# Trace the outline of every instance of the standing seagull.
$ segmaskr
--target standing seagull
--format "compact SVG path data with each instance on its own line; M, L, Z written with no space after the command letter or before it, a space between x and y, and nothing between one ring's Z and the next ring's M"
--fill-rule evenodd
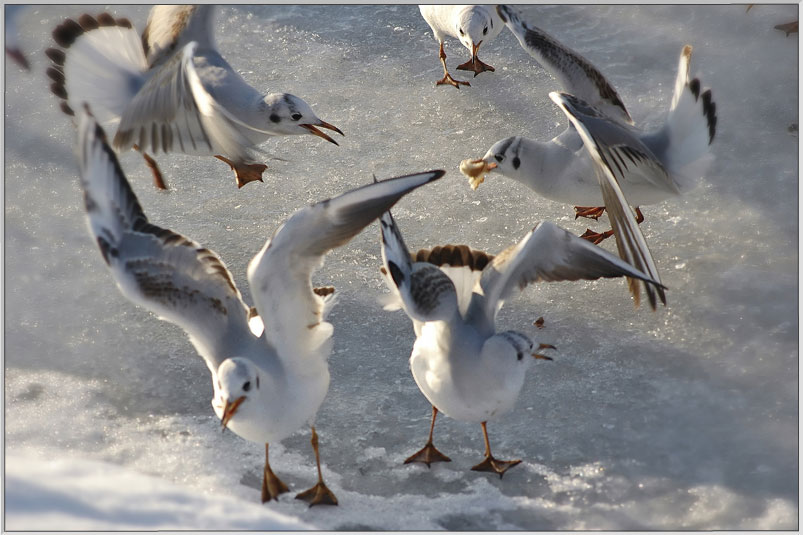
M76 21L69 18L52 32L58 47L45 51L53 63L47 72L52 81L51 89L62 100L61 109L70 116L84 102L88 103L102 125L114 132L113 145L119 151L133 148L142 151L152 170L157 187L164 188L164 183L154 161L144 151L155 153L176 151L198 155L212 155L230 165L234 172L238 188L253 180L261 180L265 165L255 161L255 152L264 152L256 147L271 136L312 134L338 145L317 127L326 128L342 134L336 127L319 119L304 100L286 93L262 94L246 82L217 51L213 34L213 5L185 6L168 5L153 7L141 39L127 19L115 19L107 13L94 17L84 14Z
M439 411L455 419L481 423L485 445L485 459L471 469L501 474L521 461L502 461L493 457L486 427L487 421L509 411L513 406L523 385L525 373L530 364L530 356L551 360L537 351L554 347L547 344L536 345L528 336L516 331L496 332L495 318L504 301L528 284L541 281L592 280L602 277L636 277L658 287L657 282L607 251L548 222L540 223L518 243L506 249L495 257L461 246L438 247L411 255L389 211L381 217L383 275L392 293L386 309L402 308L413 322L416 338L410 359L410 368L417 385L433 407L429 438L424 448L404 461L429 463L450 460L433 446L432 437L436 417Z
M480 45L493 39L503 28L503 23L493 6L487 5L419 5L421 14L432 30L435 38L439 41L439 57L444 70L444 77L435 84L438 85L449 84L459 89L460 85L470 86L469 82L454 80L449 73L446 64L446 55L444 51L444 37L450 36L458 39L471 53L470 60L458 66L457 69L472 71L477 75L485 71L495 71L493 67L481 61L477 56Z
M332 346L333 326L324 320L334 301L334 288L312 288L310 274L322 264L325 253L347 242L409 191L441 177L444 171L432 171L373 183L300 210L278 229L248 266L248 277L256 307L256 312L244 303L228 269L214 252L183 236L148 222L96 120L84 111L79 118L80 173L90 228L121 292L134 303L183 328L210 370L214 391L212 406L223 425L248 440L265 444L265 464L262 491L263 503L290 489L273 473L268 460L268 444L286 438L306 422L313 426L311 441L319 472L316 486L295 496L313 505L338 503L322 480L317 433L312 422L327 392L330 379L327 362Z
M585 59L536 28L525 23L508 6L500 6L499 11L524 48L554 75L585 113L572 117L568 108L560 106L570 119L569 128L549 142L541 142L518 136L506 138L495 143L480 160L464 160L460 168L468 175L471 186L476 189L483 180L483 173L495 171L523 183L545 198L575 205L576 215L597 218L607 209L614 230L601 233L587 232L582 236L597 243L615 233L623 258L643 258L643 264L634 264L658 281L658 272L647 267L654 263L638 225L644 218L637 208L635 218L628 205L638 206L660 202L671 197L684 194L696 187L713 159L709 151L716 129L716 108L709 89L702 92L699 79L688 79L692 47L687 45L681 52L672 101L664 125L651 132L644 132L631 126L632 121L619 96L605 78ZM591 158L580 129L588 130L586 139L598 145L598 158Z

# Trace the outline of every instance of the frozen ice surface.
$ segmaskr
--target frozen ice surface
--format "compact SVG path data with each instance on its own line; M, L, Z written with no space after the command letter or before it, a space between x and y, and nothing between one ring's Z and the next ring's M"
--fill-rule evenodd
M645 207L644 231L669 291L667 308L634 310L623 280L531 286L500 312L499 327L521 330L559 348L554 361L533 365L516 409L489 425L494 453L525 460L503 478L468 471L483 455L480 426L439 418L434 441L454 462L426 468L401 463L426 440L430 410L407 370L413 332L403 312L384 312L375 300L383 292L376 225L330 256L315 282L335 285L342 295L330 318L335 327L331 389L317 420L325 476L341 506L309 508L288 496L263 507L258 504L263 448L221 431L209 404L212 391L206 367L180 330L131 305L119 294L86 228L73 154L74 130L49 91L44 72L50 30L65 17L101 11L101 7L35 6L21 17L22 45L30 54L33 73L6 64L5 123L5 425L9 528L47 529L52 515L65 514L61 527L131 528L133 505L101 518L65 502L66 490L124 494L108 503L120 503L151 485L162 488L156 526L179 525L195 503L217 529L273 527L273 511L320 529L796 529L798 525L798 35L786 37L772 26L798 17L796 5L716 6L622 6L525 6L526 18L588 57L611 79L638 124L658 125L669 103L679 51L686 42L695 46L691 72L712 88L719 118L714 164L700 187L687 197ZM558 87L506 31L482 49L482 59L496 67L461 90L433 85L442 74L436 43L415 6L275 6L221 7L216 38L229 62L257 87L296 94L346 134L339 148L310 136L268 142L262 148L290 161L271 161L264 181L237 190L227 165L213 159L170 155L157 158L171 188L158 193L139 155L124 153L120 161L150 218L219 252L249 301L245 266L279 224L300 207L378 178L442 167L448 176L402 200L394 212L411 248L458 242L495 253L519 239L539 220L551 220L578 234L590 223L573 219L571 208L541 198L513 181L493 175L474 193L456 167L461 159L481 156L495 141L516 133L547 140L564 129L567 120L546 95ZM315 470L307 429L271 448L273 469L297 491L314 484ZM148 6L122 6L112 10L143 29ZM453 40L445 45L450 69L466 59L467 52ZM115 485L92 476L107 465ZM73 484L50 492L48 478ZM242 503L208 511L205 502ZM540 315L546 319L543 330L531 325Z

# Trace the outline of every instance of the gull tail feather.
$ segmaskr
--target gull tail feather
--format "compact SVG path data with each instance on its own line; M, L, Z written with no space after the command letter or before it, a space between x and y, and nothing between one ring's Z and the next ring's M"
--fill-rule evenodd
M113 19L108 13L94 17L85 14L76 21L69 19L53 31L54 39L61 49L48 49L47 54L53 64L47 73L54 82L50 89L63 100L62 110L71 115L81 107L84 102L88 103L99 123L108 129L116 124L127 106L144 83L147 64L139 35L126 19Z
M686 45L681 53L673 98L665 124L658 133L644 140L649 144L650 139L655 140L654 146L664 145L661 158L667 171L678 186L681 194L694 188L705 174L714 159L708 148L713 141L717 123L716 106L710 89L702 90L699 78L689 79L689 66L692 50L692 46Z

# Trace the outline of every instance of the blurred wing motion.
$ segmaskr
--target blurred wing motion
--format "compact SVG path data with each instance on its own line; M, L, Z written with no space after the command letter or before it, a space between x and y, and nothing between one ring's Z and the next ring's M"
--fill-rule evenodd
M595 66L583 57L539 29L524 22L513 7L501 4L497 9L498 14L518 40L521 46L559 82L565 91L575 95L596 107L608 116L629 125L634 123L615 89Z
M619 184L632 169L641 170L640 175L656 177L650 182L664 184L667 188L670 183L668 176L661 163L653 156L651 151L625 128L605 119L596 110L574 96L563 93L551 92L550 97L564 112L575 127L591 157L602 191L603 198L617 242L617 246L621 257L633 266L647 274L652 280L660 283L660 278L654 260ZM667 304L662 286L654 286L645 282L645 288L651 307L656 308L656 291L663 304ZM629 286L637 305L639 301L639 289L637 280L629 279Z
M332 337L332 325L324 321L326 298L313 290L310 279L312 272L322 264L324 255L330 250L345 244L407 193L444 175L444 171L438 170L389 179L364 186L300 210L278 229L272 238L249 264L248 276L256 306L265 325L265 332L269 341L287 361L301 359L315 351Z
M590 280L627 276L643 280L647 285L662 289L660 283L603 249L581 238L577 237L549 222L541 222L517 244L510 247L495 257L483 271L480 282L481 292L476 292L472 301L470 314L480 308L485 316L492 322L503 303L516 290L521 290L528 284L541 281L561 281Z
M230 273L216 254L183 236L149 223L121 169L114 153L108 145L103 130L87 110L79 112L79 165L85 204L91 230L121 292L130 300L185 330L213 373L230 352L257 340L249 328L249 309L244 303Z
M194 64L195 52L199 44L191 42L161 65L157 67L124 111L113 143L117 150L130 149L135 143L142 149L156 153L160 150L164 152L178 151L190 154L225 154L237 161L253 160L252 151L259 151L244 133L244 129L271 135L276 133L257 129L242 122L218 103L202 84Z

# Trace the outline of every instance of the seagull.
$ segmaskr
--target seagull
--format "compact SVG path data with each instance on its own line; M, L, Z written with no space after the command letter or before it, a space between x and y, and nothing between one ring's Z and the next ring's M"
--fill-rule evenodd
M448 84L458 89L460 85L470 86L470 82L454 80L448 71L446 64L446 57L443 44L446 36L450 36L459 40L471 53L471 59L456 68L462 70L473 71L475 77L482 72L495 70L493 67L481 61L477 56L480 45L493 39L502 29L504 25L493 6L487 5L419 5L420 13L432 30L435 38L439 43L439 57L444 70L444 77L435 84L442 85Z
M686 193L698 185L713 159L709 147L714 137L717 123L716 108L709 90L702 91L699 79L689 79L689 69L692 47L687 44L682 50L671 104L664 124L650 133L631 126L632 120L617 93L603 76L586 60L538 29L526 23L508 6L499 6L499 12L522 46L558 79L577 106L560 106L570 119L568 128L549 142L540 142L517 135L496 142L481 159L462 161L461 168L475 190L484 179L483 174L494 171L523 183L545 198L575 205L576 215L597 218L607 209L613 229L604 233L587 232L582 236L597 243L614 234L623 258L642 258L642 263L636 265L656 280L660 280L651 255L638 225L644 219L638 206L655 203ZM597 146L597 158L590 156L589 141ZM570 112L581 108L585 113L572 116ZM629 205L636 206L635 218Z
M30 70L30 64L20 48L19 41L20 39L18 25L18 19L27 6L23 5L5 5L5 54L25 70Z
M261 178L266 165L256 162L257 145L274 136L312 134L337 145L336 141L318 128L325 128L343 135L338 128L318 118L309 105L299 97L285 93L262 94L242 78L218 52L213 35L213 5L186 6L167 5L152 7L141 40L128 19L114 18L106 12L95 17L85 14L76 21L67 19L53 31L53 39L59 46L45 51L53 63L46 72L52 81L51 90L62 100L61 109L70 116L83 101L89 103L99 122L113 134L113 147L119 151L133 148L142 152L153 173L156 187L166 187L154 159L145 152L180 152L197 155L212 155L231 166L238 187Z
M134 303L183 328L210 370L214 392L212 407L224 426L247 440L265 444L265 462L262 492L263 503L290 489L271 471L268 454L269 445L285 438L307 422L312 428L311 442L318 470L318 484L296 496L312 505L324 504L337 505L337 499L324 483L321 472L318 439L313 420L327 392L330 378L327 362L332 346L333 326L324 320L334 301L334 288L312 288L310 277L328 251L343 245L410 191L441 177L444 171L432 171L376 182L299 210L276 231L248 266L248 278L256 308L247 307L228 269L217 254L186 237L149 222L120 167L114 151L108 145L103 129L86 109L79 117L79 168L90 230L121 292Z
M625 276L637 278L660 288L659 283L607 251L548 222L541 222L520 241L495 256L460 245L451 245L410 253L389 210L380 218L383 262L381 273L392 293L384 298L386 310L402 308L412 321L416 338L410 358L410 370L420 390L433 406L428 442L422 449L406 459L405 463L418 462L446 462L451 460L434 447L432 437L437 413L442 412L453 419L481 423L485 447L485 458L471 470L496 472L501 476L521 460L499 460L492 455L486 422L509 411L513 406L524 383L524 377L532 358L552 360L538 351L556 348L549 344L536 344L528 335L512 330L496 332L495 317L505 301L517 291L534 282L587 280Z

